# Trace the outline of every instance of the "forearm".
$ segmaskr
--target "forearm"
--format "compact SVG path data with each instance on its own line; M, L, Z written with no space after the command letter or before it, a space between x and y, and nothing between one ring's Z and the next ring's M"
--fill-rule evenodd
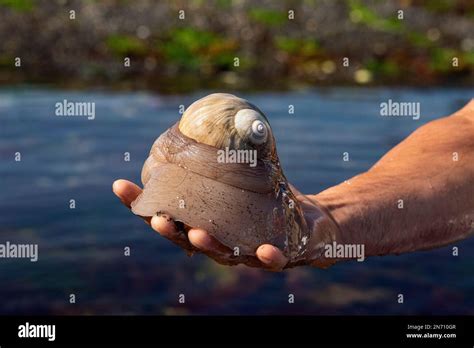
M466 237L474 230L474 192L466 190L468 188L460 185L458 189L443 189L434 189L429 182L406 182L407 180L399 178L377 178L368 173L352 179L346 183L328 190L315 197L319 203L326 207L336 222L339 230L335 234L335 241L339 244L363 244L366 256L375 255L394 254L436 247L444 245ZM390 190L385 191L385 186L391 186Z
M474 135L473 108L470 104L455 116L439 120L422 127L384 156L375 166L365 173L350 179L315 196L314 199L330 213L338 227L333 234L337 243L344 244L364 244L366 256L374 255L395 254L441 246L466 237L474 232Z

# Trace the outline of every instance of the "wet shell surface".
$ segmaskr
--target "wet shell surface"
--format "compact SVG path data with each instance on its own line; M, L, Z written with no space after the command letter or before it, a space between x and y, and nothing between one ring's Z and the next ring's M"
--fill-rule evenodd
M143 167L141 178L145 189L132 204L132 211L139 216L152 216L159 212L165 212L171 215L174 219L192 227L204 229L225 245L242 255L253 255L260 244L269 243L281 248L292 261L300 259L305 255L309 232L300 207L281 169L271 128L266 116L257 107L245 100L230 94L217 93L207 96L193 103L184 113L181 120L161 135L155 142Z

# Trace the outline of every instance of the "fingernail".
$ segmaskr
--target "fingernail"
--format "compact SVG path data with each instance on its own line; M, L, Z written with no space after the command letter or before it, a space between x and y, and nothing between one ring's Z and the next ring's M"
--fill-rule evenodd
M210 237L206 234L205 234L203 238L199 241L201 242L199 243L201 248L206 249L206 250L211 249L212 245L212 241Z
M259 255L259 259L264 263L268 265L271 265L273 262L274 261L270 258L264 257L266 256ZM260 252L262 252L268 248L270 246L264 245L260 247L259 248Z
M262 256L260 256L259 259L264 263L267 265L271 265L273 264L273 260L267 258Z
M212 240L210 236L206 233L201 233L199 236L199 238L194 238L194 242L198 248L206 250L208 250L212 249Z

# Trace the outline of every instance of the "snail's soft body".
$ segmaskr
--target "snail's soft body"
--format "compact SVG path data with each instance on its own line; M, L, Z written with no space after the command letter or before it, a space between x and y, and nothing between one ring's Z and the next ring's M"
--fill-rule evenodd
M143 192L132 204L132 211L139 216L152 216L159 212L166 212L176 220L193 227L202 228L240 255L253 255L260 244L269 243L280 247L291 260L298 260L305 254L309 233L301 208L295 198L281 169L272 132L267 119L259 109L245 100L229 94L212 94L193 103L185 112L180 121L165 132L154 143L142 171ZM237 151L244 154L253 152L256 160L252 163L242 163L238 161L222 161L222 154ZM248 159L253 156L242 157Z

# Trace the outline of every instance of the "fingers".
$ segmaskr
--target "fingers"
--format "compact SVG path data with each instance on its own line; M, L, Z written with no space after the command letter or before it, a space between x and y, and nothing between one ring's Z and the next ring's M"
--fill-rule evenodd
M212 236L204 230L199 228L195 228L188 231L188 238L191 243L203 253L217 262L221 264L228 265L235 265L242 262L242 260L234 256L230 248L225 246Z
M257 249L256 256L234 256L232 250L223 245L205 231L197 228L189 230L187 234L183 231L180 231L171 217L166 214L160 213L150 218L144 218L147 223L151 224L152 228L163 236L189 252L200 251L222 264L231 265L243 263L249 266L263 268L274 271L280 271L287 264L288 260L278 248L267 244L261 246ZM123 203L129 208L132 202L141 194L142 190L139 186L127 180L119 179L114 182L112 187L113 191Z
M132 182L123 179L119 179L114 182L112 188L113 192L118 196L122 203L130 209L131 207L131 203L141 194L142 190L140 187ZM144 221L148 224L150 224L151 217L142 217Z
M123 204L130 208L130 205L142 191L140 187L133 183L127 180L119 179L114 182L112 187L113 191L119 198Z
M157 213L157 215L153 216L151 220L151 224L152 228L164 237L171 239L175 237L180 233L171 217L167 214Z
M167 214L159 213L151 218L151 227L157 232L161 235L189 252L193 252L197 250L189 241L187 236L185 232L178 229L176 224L172 218Z
M221 243L202 229L192 229L188 231L188 237L191 243L202 252L220 264L229 265L235 265L241 263L251 267L263 268L267 268L265 264L264 264L254 256L235 256L232 250Z
M208 234L205 230L199 229L191 229L188 233L188 237L191 243L198 248L204 251L219 253L226 254L231 254L231 250L219 242L213 237Z
M257 249L256 254L257 258L265 265L271 270L275 271L279 271L283 269L288 262L288 259L284 255L281 250L269 244L263 244Z

